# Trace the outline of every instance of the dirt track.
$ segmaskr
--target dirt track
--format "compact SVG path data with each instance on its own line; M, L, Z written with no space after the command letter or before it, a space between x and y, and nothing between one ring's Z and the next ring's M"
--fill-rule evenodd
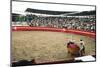
M91 38L84 36L72 34L61 33L57 32L51 32L35 31L16 31L12 32L12 60L14 61L18 61L23 59L30 60L35 59L37 63L38 62L45 62L59 60L67 60L74 57L70 56L67 52L66 43L67 42L72 38L74 39L77 44L78 44L79 40L82 39L85 41L86 47L85 45L86 49L86 55L96 54L95 53L95 40Z

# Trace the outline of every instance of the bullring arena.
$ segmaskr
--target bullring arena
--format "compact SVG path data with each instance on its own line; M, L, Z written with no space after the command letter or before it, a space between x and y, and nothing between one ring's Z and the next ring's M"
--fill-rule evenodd
M91 61L96 61L96 11L95 6L87 6L81 5L83 6L77 5L77 6L73 4L60 4L53 3L27 2L28 1L23 2L17 1L18 2L14 1L12 3L13 8L12 9L12 23L11 21L12 27L12 43L11 48L12 46L12 53L11 51L12 57L11 55L12 66L23 66L34 65L49 64L68 63L84 62ZM69 8L70 6L70 10ZM24 4L26 5L23 5ZM57 7L54 7L55 6ZM78 9L79 8L81 9Z
M85 56L90 55L95 55L96 46L95 37L95 33L90 32L86 32L75 30L69 30L63 29L53 28L37 27L19 26L18 27L16 26L11 27L13 28L12 35L12 61L29 60L30 60L34 59L36 63L44 63L56 61L60 61L69 60L74 58L77 56L74 56L68 53L67 47L66 43L68 43L68 41L72 39L79 45L79 40L82 39L84 40L85 44Z

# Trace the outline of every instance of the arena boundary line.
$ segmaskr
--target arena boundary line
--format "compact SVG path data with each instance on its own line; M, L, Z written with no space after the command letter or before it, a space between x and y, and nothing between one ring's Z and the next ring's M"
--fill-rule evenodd
M96 37L96 33L94 32L90 32L79 30L65 29L66 28L60 29L62 28L58 28L44 27L36 27L22 26L12 26L12 31L45 31L58 32L70 33L75 34L86 36L90 36L88 37L95 38Z

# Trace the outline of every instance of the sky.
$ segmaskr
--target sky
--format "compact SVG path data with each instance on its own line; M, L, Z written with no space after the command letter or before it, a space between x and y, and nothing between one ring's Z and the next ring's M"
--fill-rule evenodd
M58 4L54 4L42 3L28 2L24 2L12 1L12 13L14 13L25 14L25 10L28 8L38 9L45 10L58 11L79 11L77 12L86 11L95 10L95 7L91 6L87 6L73 5L68 5Z

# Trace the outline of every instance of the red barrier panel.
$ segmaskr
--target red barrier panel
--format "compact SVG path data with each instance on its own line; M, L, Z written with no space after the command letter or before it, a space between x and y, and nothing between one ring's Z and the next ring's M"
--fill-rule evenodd
M54 28L42 27L36 27L22 26L13 26L12 29L14 31L49 31L58 32L62 32L69 33L82 35L87 36L94 38L96 37L96 33L88 32L75 30L71 30L58 28Z

